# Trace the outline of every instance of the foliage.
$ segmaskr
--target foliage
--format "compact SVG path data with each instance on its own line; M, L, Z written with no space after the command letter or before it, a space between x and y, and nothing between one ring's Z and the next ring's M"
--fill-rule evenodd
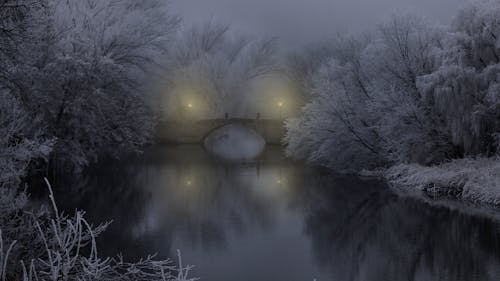
M379 28L378 32L357 38L341 38L330 45L330 51L325 59L313 70L306 68L311 97L298 118L287 122L288 131L285 141L289 155L339 169L356 170L401 163L437 164L449 159L480 155L489 156L497 154L500 110L498 106L500 53L498 41L500 30L500 5L495 1L471 5L461 11L450 28L444 29L434 27L413 16L396 17Z
M499 119L500 109L499 105L500 95L499 89L500 65L500 47L498 39L500 35L500 22L498 18L500 14L500 5L496 2L479 3L465 9L459 14L445 40L443 51L436 54L442 62L441 66L434 72L421 78L419 87L433 106L433 114L438 114L442 116L447 130L450 134L450 140L459 150L461 155L476 155L480 154L489 155L496 153L496 145L493 137L500 129Z
M32 162L37 159L47 159L52 148L53 140L47 139L40 136L41 132L31 128L30 120L28 120L27 115L16 99L0 90L0 117L0 151L0 188L4 186L11 186L19 184L20 179L24 176ZM37 132L31 138L27 138L23 133L29 130Z
M71 163L76 169L97 160L99 154L115 155L124 150L136 150L149 141L153 126L153 116L147 105L144 93L148 77L156 70L166 54L171 34L177 25L178 19L170 14L164 1L151 0L138 2L127 0L108 0L60 1L52 0L20 1L8 0L20 4L13 7L16 11L8 14L19 15L1 19L0 26L10 26L14 35L0 32L0 40L9 39L1 47L2 51L0 88L18 100L27 118L31 118L38 128L43 128L42 135L49 140L55 137L54 158ZM26 137L34 137L37 131L25 130ZM9 9L0 5L0 13L7 13Z
M278 64L274 40L254 40L242 34L233 31L227 26L209 22L180 32L171 52L170 62L170 68L164 75L164 81L167 81L166 90L162 91L162 95L166 94L166 107L161 109L168 118L173 118L186 115L191 112L183 112L196 110L196 116L187 117L222 117L225 113L234 114L240 112L249 93L250 84L257 79L275 72L278 68ZM185 108L188 103L193 105L193 109Z

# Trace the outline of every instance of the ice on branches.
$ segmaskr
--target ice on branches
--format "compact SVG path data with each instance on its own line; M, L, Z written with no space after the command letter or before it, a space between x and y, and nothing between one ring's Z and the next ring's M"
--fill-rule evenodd
M16 214L16 217L9 220L12 224L1 224L0 241L0 280L22 280L26 281L37 280L50 280L54 281L67 280L131 280L186 281L192 281L197 279L188 277L191 267L182 265L180 252L178 252L178 265L170 260L158 260L153 256L149 256L136 262L124 261L120 256L113 258L99 256L96 244L96 240L101 232L105 231L107 223L93 227L85 220L83 211L77 210L72 217L58 210L50 185L47 181L51 206L50 212L43 212L36 214L27 211L22 203L9 205L8 201L15 198L14 193L2 198L0 206L8 215Z

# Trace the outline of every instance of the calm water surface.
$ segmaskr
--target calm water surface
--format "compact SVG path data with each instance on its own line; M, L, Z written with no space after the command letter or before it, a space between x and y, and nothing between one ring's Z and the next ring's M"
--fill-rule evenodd
M398 197L381 183L315 170L283 160L280 147L268 148L260 160L253 163L223 163L212 158L199 146L178 146L174 147L153 147L140 156L108 164L73 183L56 184L58 202L66 210L85 209L90 222L96 223L113 219L113 223L100 240L101 255L115 255L121 252L127 259L136 259L151 253L158 253L159 257L175 257L177 248L181 250L184 261L196 266L192 274L208 281L335 280L385 281L398 280L500 280L500 223L488 217L466 215L443 207L433 207L414 199Z

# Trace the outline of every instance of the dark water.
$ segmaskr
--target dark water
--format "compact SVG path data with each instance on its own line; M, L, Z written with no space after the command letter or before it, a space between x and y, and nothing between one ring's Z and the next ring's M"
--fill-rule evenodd
M115 255L121 252L129 260L157 252L160 257L175 257L177 248L182 251L183 261L196 265L193 275L208 281L327 280L384 280L500 280L500 223L492 218L462 214L443 207L433 207L414 199L398 197L381 183L322 172L282 160L280 148L269 148L258 163L246 164L226 164L212 159L199 146L154 147L140 157L109 164L74 183L56 186L58 203L66 209L83 208L92 223L113 219L113 223L100 240L101 255Z

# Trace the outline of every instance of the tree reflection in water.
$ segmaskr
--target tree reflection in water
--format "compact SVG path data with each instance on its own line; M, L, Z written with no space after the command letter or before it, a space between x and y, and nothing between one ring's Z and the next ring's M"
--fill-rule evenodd
M386 188L350 178L337 178L330 176L313 185L317 191L308 200L309 210L305 217L306 232L311 238L316 261L331 272L336 280L500 280L500 230L498 221L487 217L475 217L442 207L431 206L415 199L398 197ZM325 184L331 187L325 189Z
M240 276L239 280L263 280L274 274L280 279L295 280L413 280L499 280L500 230L498 221L492 218L462 214L444 207L431 206L414 199L399 197L382 184L349 176L339 176L283 161L279 152L267 151L259 163L241 164L222 163L211 158L200 147L180 146L176 148L154 148L141 157L100 168L77 180L78 184L58 183L58 200L69 212L77 207L87 210L87 214L94 223L112 219L113 223L100 242L103 254L114 255L122 251L126 258L134 258L156 252L162 257L173 256L177 246L194 258L196 252L199 258L195 262L200 271L196 273L207 281L222 276ZM232 261L232 272L210 272L223 269L218 263ZM263 251L266 247L271 249L262 254L248 255L242 251Z

